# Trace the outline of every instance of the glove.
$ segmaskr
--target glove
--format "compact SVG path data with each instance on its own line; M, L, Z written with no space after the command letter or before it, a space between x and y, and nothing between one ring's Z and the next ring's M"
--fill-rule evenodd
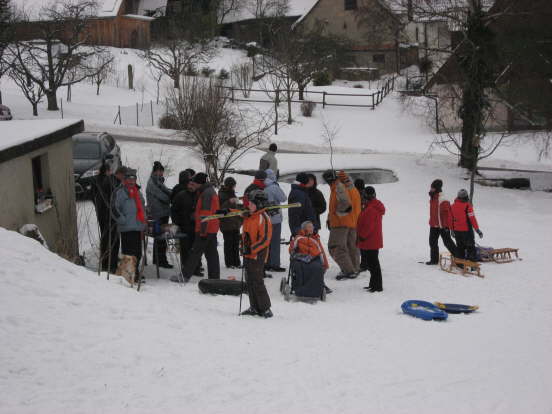
M476 231L479 237L479 238L483 238L483 232L479 229L476 230Z

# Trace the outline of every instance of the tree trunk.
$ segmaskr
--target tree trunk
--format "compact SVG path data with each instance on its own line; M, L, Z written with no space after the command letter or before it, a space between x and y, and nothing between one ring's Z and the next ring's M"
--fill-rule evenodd
M48 103L47 110L51 111L55 111L59 110L57 100L57 95L56 90L49 90L51 91L46 91L47 103Z
M97 83L97 96L99 96L100 92L100 87L101 83Z
M300 101L303 101L304 99L304 92L305 86L301 84L298 84L299 98Z
M291 125L293 121L292 116L292 110L291 93L289 89L288 91L288 95L287 99L288 107L288 119L287 123L290 125Z
M172 77L174 84L174 88L176 89L180 89L180 76L178 75Z
M33 103L32 105L33 111L33 116L38 116L38 105L37 103Z
M71 102L71 85L70 83L67 87L67 95L66 100L67 102Z

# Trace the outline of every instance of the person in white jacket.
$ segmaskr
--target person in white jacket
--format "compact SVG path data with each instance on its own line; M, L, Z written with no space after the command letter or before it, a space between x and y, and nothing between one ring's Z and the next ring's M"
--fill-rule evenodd
M259 166L259 170L265 171L269 169L273 171L277 178L278 176L279 178L278 161L276 157L277 147L275 143L270 144L269 149L261 158Z
M268 210L270 216L272 225L272 236L269 251L269 257L266 269L275 272L283 272L287 269L281 267L280 262L280 242L281 236L282 214L280 209ZM267 176L265 180L265 188L264 190L267 195L268 201L270 205L279 205L286 201L287 197L277 182L275 172L270 169L266 170Z

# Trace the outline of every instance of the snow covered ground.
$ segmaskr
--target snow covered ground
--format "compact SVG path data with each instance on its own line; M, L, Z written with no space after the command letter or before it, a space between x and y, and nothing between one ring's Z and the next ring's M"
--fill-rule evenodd
M413 411L465 413L550 413L552 402L549 390L552 379L552 361L548 352L552 338L552 307L547 256L551 250L552 193L477 187L476 212L485 236L483 244L497 247L518 246L524 261L501 265L483 264L484 279L452 275L416 262L427 258L427 190L432 178L442 177L449 194L466 185L451 159L439 156L428 159L414 154L337 154L336 165L343 168L374 167L393 169L400 182L375 186L388 211L384 220L384 248L381 254L385 292L371 295L362 289L368 282L366 273L354 281L336 282L334 264L325 278L334 291L323 304L285 303L278 290L279 277L267 281L275 315L271 320L238 317L238 298L200 295L196 277L185 287L167 281L173 271L163 271L161 280L154 279L154 268L147 268L148 281L139 294L125 286L120 278L114 277L108 282L87 269L76 267L43 250L36 242L0 229L0 272L2 283L0 294L0 367L0 413L182 412L229 413L381 412L408 413ZM187 148L123 143L122 149L130 165L140 166L140 178L144 183L150 163L158 157L170 165L169 184L181 168L201 166ZM447 323L426 322L401 314L400 303L411 298L480 305L476 314L451 316ZM281 154L282 172L326 168L328 155ZM260 153L252 153L240 162L243 167L256 164ZM237 175L240 192L251 179ZM222 277L241 275L224 269ZM327 195L327 185L320 188Z

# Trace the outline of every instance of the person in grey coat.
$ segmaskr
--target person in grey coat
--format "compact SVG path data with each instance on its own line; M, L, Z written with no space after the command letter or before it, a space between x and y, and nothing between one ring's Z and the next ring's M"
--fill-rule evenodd
M142 255L142 243L143 233L146 228L146 217L144 200L140 191L136 184L136 170L127 169L123 183L115 191L115 201L113 207L113 213L120 233L121 245L121 251L123 255L135 256L137 258L136 265L136 278L139 278L139 265Z
M155 161L153 167L152 172L147 184L146 191L147 206L150 218L156 222L154 226L156 229L169 222L171 195L171 190L164 185L164 167L159 161ZM154 240L153 253L153 263L165 268L172 268L173 266L169 264L166 256L167 244L165 240Z
M276 175L277 178L279 175L278 165L278 161L276 157L277 147L275 143L269 145L269 150L261 157L259 166L259 170L265 171L269 169L273 171Z
M269 256L266 270L270 270L276 272L283 272L287 269L280 267L280 245L282 221L283 217L280 209L275 210L268 210L272 225L272 236L269 251ZM268 201L270 205L277 205L281 204L287 200L287 196L280 187L276 179L276 173L270 169L266 170L267 177L265 181L265 188L264 190L267 195Z

